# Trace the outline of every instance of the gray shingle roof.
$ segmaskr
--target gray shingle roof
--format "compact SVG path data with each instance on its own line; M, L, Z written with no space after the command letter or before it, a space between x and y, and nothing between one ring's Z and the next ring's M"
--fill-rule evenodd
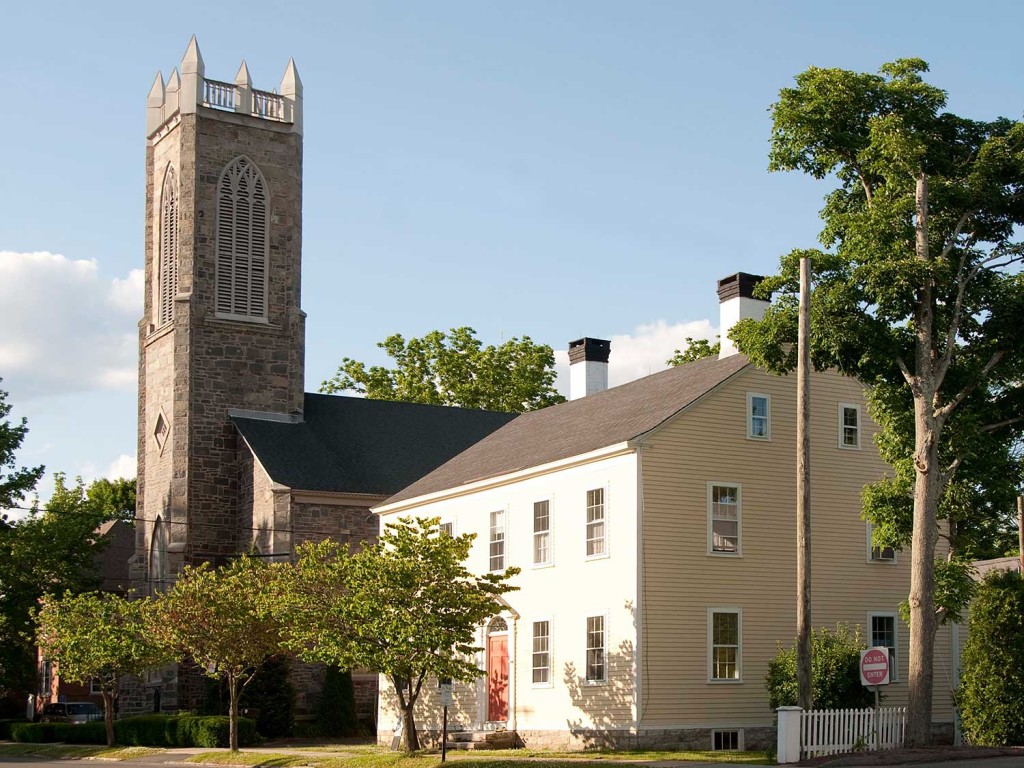
M733 355L723 359L707 358L651 375L635 381L579 399L525 414L507 424L424 477L387 499L386 504L397 502L582 454L633 439L655 428L749 364L745 356Z
M303 421L291 422L233 414L231 419L273 481L297 490L386 495L398 491L513 419L516 415L478 410L305 393Z

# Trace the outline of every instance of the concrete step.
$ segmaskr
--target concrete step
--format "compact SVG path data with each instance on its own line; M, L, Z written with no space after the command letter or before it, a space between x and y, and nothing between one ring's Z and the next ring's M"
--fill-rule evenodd
M516 747L518 740L515 731L462 731L449 733L447 748L457 750L492 749L512 749Z

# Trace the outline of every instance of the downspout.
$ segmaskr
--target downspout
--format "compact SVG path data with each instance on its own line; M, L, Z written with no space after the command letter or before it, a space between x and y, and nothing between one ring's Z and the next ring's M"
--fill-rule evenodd
M642 662L643 638L643 629L642 616L645 588L643 522L644 500L643 465L642 459L644 443L642 438L636 441L636 517L636 592L634 604L634 626L636 641L634 656L634 698L633 709L635 734L639 737L642 717L643 685L643 674L644 666Z

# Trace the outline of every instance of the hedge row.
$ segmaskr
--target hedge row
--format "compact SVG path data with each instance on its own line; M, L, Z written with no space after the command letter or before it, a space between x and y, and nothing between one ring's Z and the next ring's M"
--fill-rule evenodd
M14 718L10 719L0 719L0 740L11 740L11 731L10 729L13 724L29 722L23 718Z
M225 716L165 715L147 715L114 721L116 744L127 746L179 747L227 747L229 743L229 718ZM11 738L16 742L35 743L63 742L77 744L106 744L105 723L98 721L79 725L63 723L14 723L10 725ZM238 718L239 746L250 746L257 741L255 721L247 718Z

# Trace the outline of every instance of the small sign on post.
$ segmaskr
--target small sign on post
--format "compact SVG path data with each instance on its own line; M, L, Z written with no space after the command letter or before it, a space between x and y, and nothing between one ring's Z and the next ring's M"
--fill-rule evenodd
M453 688L451 678L441 678L438 682L439 697L443 710L442 744L441 747L441 763L446 762L447 742L447 734L448 708L453 705Z
M875 701L874 726L874 749L879 751L881 738L879 716L879 686L890 684L890 662L889 649L885 647L873 647L862 651L859 665L861 681L864 686L873 688Z

